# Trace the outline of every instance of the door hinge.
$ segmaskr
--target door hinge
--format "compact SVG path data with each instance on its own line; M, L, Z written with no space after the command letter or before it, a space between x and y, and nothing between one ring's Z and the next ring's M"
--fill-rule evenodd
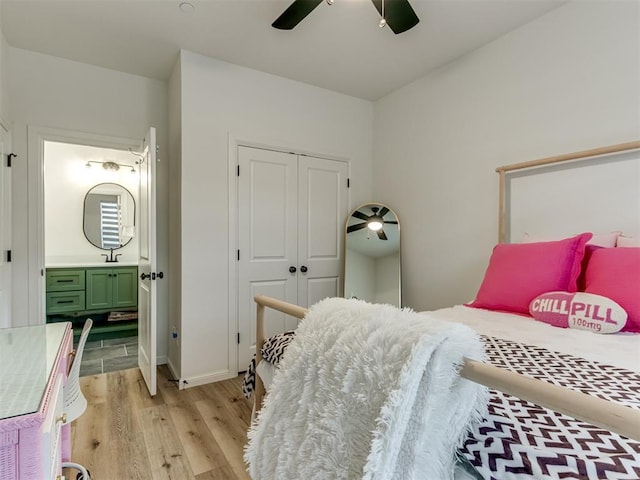
M17 157L17 155L13 153L9 153L7 156L7 167L11 167L12 165L12 159L13 157Z
M350 178L347 178L347 188L350 188Z
M238 248L237 253L237 259L239 262L240 258L240 251Z
M240 344L240 334L238 331L237 336L237 344Z
M11 250L7 250L6 253L6 262L9 263L12 261L12 252Z
M237 175L239 178L240 174L240 165L237 165Z

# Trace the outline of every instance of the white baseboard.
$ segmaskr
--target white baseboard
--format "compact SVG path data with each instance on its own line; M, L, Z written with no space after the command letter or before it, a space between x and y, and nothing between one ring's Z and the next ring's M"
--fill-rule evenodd
M179 389L184 389L225 380L236 377L238 375L228 370L223 371L215 372L209 374L198 376L193 377L181 378L179 384Z

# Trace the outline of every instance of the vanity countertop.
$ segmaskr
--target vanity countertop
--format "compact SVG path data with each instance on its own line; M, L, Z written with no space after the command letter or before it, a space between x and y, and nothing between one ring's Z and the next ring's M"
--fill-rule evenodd
M62 262L47 262L46 268L78 268L101 267L121 267L138 266L138 262L130 261L107 262L103 261L87 262L68 262L70 261Z

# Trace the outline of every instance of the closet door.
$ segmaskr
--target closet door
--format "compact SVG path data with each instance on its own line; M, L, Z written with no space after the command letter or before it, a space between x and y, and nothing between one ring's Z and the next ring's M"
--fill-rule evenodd
M342 290L342 263L345 217L348 205L347 196L347 182L348 170L347 163L343 162L307 156L300 156L298 166L298 182L299 188L298 205L299 209L298 226L298 305L307 307L324 298L338 296Z
M298 155L239 146L238 211L238 236L239 242L238 283L239 353L239 369L244 370L250 361L255 349L256 315L255 295L262 294L293 303L297 303L297 249L298 217L297 198L298 188ZM295 319L273 310L267 310L266 334L271 335L297 326ZM296 272L289 272L292 266Z
M347 163L325 159L239 146L238 217L239 258L238 267L239 369L245 369L255 351L256 315L255 295L262 294L306 307L324 298L337 296L341 291L343 227L347 211ZM265 331L267 336L297 327L297 319L267 308Z

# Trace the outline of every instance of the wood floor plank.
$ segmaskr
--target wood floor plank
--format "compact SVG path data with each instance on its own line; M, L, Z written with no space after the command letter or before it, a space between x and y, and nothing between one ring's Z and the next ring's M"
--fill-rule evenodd
M175 428L172 422L166 405L160 405L140 410L140 417L147 453L149 457L151 466L150 475L155 480L185 480L195 478L186 458Z
M244 446L247 442L246 429L237 423L237 420L226 406L222 402L213 400L196 401L196 407L201 414L208 428L212 433L217 443L234 472L238 478L249 479L243 457Z
M208 428L194 404L190 402L191 394L188 390L179 390L173 385L158 385L168 407L169 414L175 426L192 470L196 475L228 465L226 458L218 446L211 432Z
M93 402L88 404L87 408L82 416L72 424L71 432L71 442L72 446L71 461L82 465L87 468L92 472L107 472L110 470L111 456L109 450L111 441L109 420L107 414L108 406L106 402ZM75 471L72 476L67 473L67 478L75 478Z
M72 460L87 466L96 480L136 479L145 480L167 479L178 480L247 480L246 466L243 462L242 455L250 413L250 404L241 395L241 378L180 390L169 380L170 375L165 366L158 369L158 395L150 398L138 369L133 369L81 378L81 387L88 401L87 411L72 426ZM75 478L75 472L70 472L70 478Z
M139 368L135 368L133 369L127 369L119 372L123 377L123 381L129 385L129 392L135 403L134 408L139 409L166 404L159 390L153 398L148 394L148 390Z
M94 376L80 377L80 386L88 404L104 403L108 401L107 388L107 375L92 375Z
M120 371L108 374L108 390L111 401L107 403L109 407L107 411L110 432L109 453L112 458L120 461L112 461L111 466L112 470L107 478L148 479L150 468L149 460L146 451L137 411L134 407L136 403L132 397L131 386L127 381L128 376Z
M238 480L239 477L236 477L234 472L229 466L206 472L196 476L196 480Z

